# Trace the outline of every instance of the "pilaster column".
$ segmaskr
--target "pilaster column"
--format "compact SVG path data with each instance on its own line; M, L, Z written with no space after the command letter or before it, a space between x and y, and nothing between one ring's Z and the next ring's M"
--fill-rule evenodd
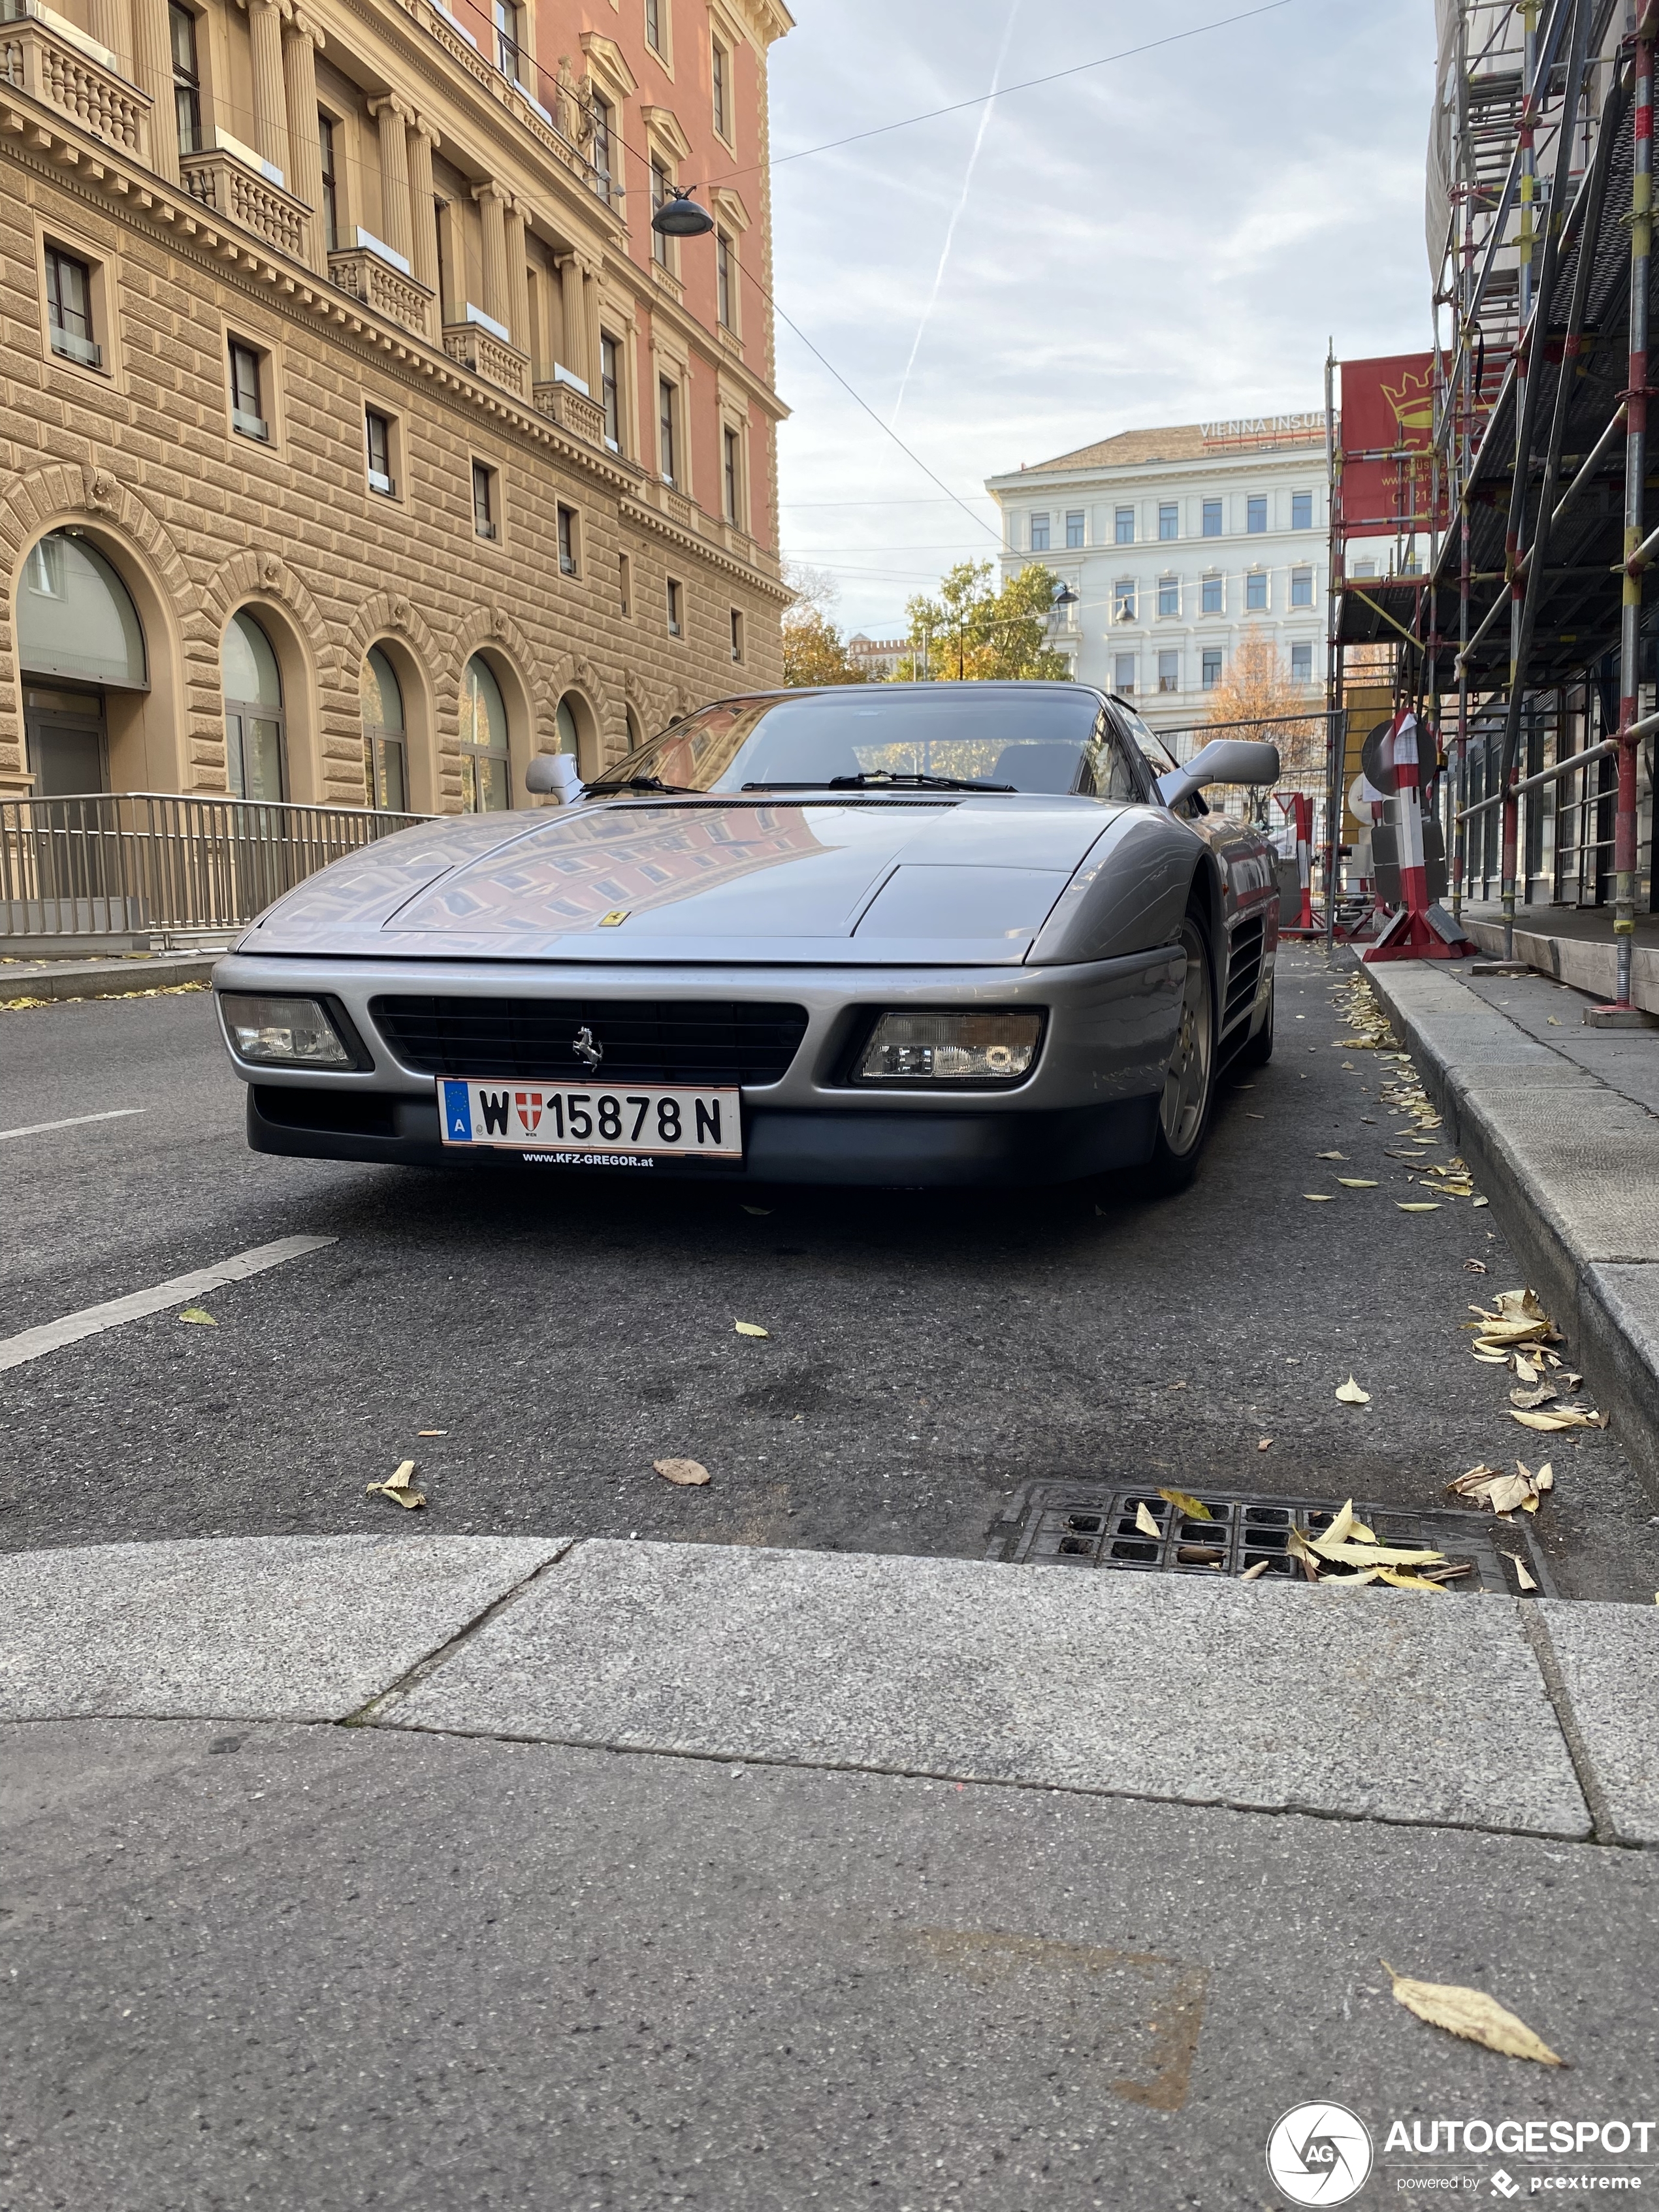
M154 102L149 124L151 162L157 173L176 185L180 180L178 131L175 116L167 0L132 0L133 61L136 81Z
M118 59L125 62L129 43L129 35L125 21L125 10L119 0L88 0L88 27L91 36L116 54Z
M507 207L505 218L505 243L507 267L507 294L511 310L510 319L514 345L534 358L535 349L530 323L526 240L526 217L521 205L515 199Z
M505 222L505 192L491 179L474 187L472 195L480 210L483 239L483 288L486 297L478 304L497 322L507 325L511 311L508 301Z
M325 42L322 32L296 9L289 24L283 47L287 112L292 172L288 179L291 191L313 210L308 233L310 264L319 272L326 271L328 244L323 204L323 189L314 53Z
M410 194L407 147L407 125L412 112L397 95L389 94L368 103L379 127L383 242L407 259L411 259Z
M252 54L256 150L283 171L286 183L290 166L286 99L283 63L283 26L279 0L247 0Z
M440 272L437 222L432 157L440 142L437 132L427 120L417 113L412 119L407 142L412 238L411 262L415 278L438 294ZM435 311L441 316L441 302Z
M599 271L594 264L583 260L581 264L582 331L586 362L580 371L588 383L593 398L599 398L601 389Z
M559 359L563 366L594 386L587 359L586 306L583 295L583 273L580 258L573 252L563 256L559 262L562 331Z

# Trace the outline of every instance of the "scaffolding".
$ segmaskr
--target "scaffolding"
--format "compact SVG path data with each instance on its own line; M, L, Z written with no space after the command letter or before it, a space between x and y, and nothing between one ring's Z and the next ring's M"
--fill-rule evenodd
M1413 705L1442 738L1433 798L1449 853L1452 909L1498 895L1510 954L1517 904L1612 907L1619 1007L1629 1009L1635 914L1653 911L1654 685L1659 605L1644 603L1644 574L1659 556L1645 512L1654 58L1659 0L1437 0L1438 66L1429 150L1427 210L1434 289L1433 409L1424 560L1413 540L1388 577L1369 585L1347 577L1334 522L1330 703L1341 705L1355 647L1382 659L1394 702ZM1330 793L1339 802L1346 762L1332 761Z

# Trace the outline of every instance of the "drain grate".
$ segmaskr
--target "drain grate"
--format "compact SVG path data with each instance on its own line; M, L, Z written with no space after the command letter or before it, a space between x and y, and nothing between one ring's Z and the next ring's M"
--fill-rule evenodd
M1006 1516L993 1525L987 1559L1000 1562L1237 1577L1264 1562L1260 1579L1302 1579L1302 1571L1290 1548L1291 1529L1314 1537L1331 1524L1342 1503L1284 1496L1243 1496L1212 1491L1194 1492L1213 1516L1208 1521L1187 1517L1152 1488L1085 1481L1071 1484L1032 1482L1016 1494ZM1446 1585L1449 1590L1517 1595L1519 1581L1505 1554L1521 1557L1544 1596L1557 1594L1530 1530L1468 1511L1407 1510L1356 1500L1355 1511L1382 1545L1434 1548L1470 1571ZM1137 1508L1145 1507L1159 1528L1156 1539L1138 1526Z

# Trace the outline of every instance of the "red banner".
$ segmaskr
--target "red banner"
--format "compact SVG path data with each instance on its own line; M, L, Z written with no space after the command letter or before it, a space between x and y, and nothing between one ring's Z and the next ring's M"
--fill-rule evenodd
M1347 536L1407 535L1446 526L1444 490L1439 515L1432 515L1431 443L1433 422L1432 355L1425 353L1343 362L1341 368L1340 447L1343 458L1340 487L1342 524Z

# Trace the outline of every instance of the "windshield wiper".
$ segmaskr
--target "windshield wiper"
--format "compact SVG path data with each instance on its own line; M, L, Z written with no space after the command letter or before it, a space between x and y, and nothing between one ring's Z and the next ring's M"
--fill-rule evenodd
M670 785L653 776L635 776L631 778L590 782L586 788L588 795L599 793L631 790L653 792L672 795L703 795L692 787Z
M918 772L876 771L805 781L786 782L746 782L742 790L800 790L859 788L927 788L1017 793L1018 787Z

